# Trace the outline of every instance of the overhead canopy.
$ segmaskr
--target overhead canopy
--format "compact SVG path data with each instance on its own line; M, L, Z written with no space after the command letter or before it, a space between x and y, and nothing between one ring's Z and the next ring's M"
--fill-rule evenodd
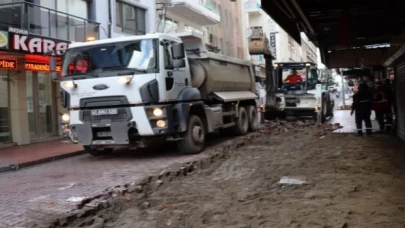
M405 0L332 0L262 0L262 7L280 26L296 40L300 41L299 31L305 32L311 41L320 48L322 61L328 66L328 53L354 47L363 47L369 45L391 43L393 36L398 36L405 27Z

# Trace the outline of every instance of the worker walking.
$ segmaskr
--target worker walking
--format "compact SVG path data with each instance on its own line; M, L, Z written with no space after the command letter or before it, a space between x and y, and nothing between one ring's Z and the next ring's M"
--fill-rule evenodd
M363 83L359 84L359 89L357 93L353 95L353 99L351 115L355 114L355 118L357 130L358 135L361 136L363 135L362 125L363 121L365 122L367 135L371 136L372 134L371 114L372 106L372 100L373 98L371 93L369 90L367 85Z
M374 89L373 103L372 107L375 112L376 116L376 118L379 124L380 132L386 131L385 130L385 122L386 116L387 114L388 116L390 107L386 87L384 86L382 81L377 81L376 84L375 91Z

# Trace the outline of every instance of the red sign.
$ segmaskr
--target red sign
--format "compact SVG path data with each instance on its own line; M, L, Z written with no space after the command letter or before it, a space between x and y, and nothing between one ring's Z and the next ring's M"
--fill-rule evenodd
M29 71L48 72L50 71L50 67L49 64L34 62L26 62L25 65L25 70ZM18 70L17 59L0 59L0 69L14 70ZM57 72L61 72L61 67L59 64L56 69Z
M25 65L25 70L31 71L48 72L50 71L50 66L47 64L42 63L26 62ZM56 69L57 72L60 72L61 70L61 66L57 66Z
M17 69L17 60L15 59L0 59L0 69L15 70Z

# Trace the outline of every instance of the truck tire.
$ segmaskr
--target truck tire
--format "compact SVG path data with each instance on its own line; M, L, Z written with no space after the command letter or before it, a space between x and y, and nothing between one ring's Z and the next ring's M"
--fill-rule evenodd
M332 102L328 102L328 114L326 114L330 117L333 117L334 115L334 101Z
M92 155L93 156L100 156L110 154L113 152L113 149L107 149L101 150L91 149L91 147L89 146L83 146L85 151L86 152Z
M201 152L204 149L206 136L205 128L201 118L195 115L190 115L188 120L187 129L183 136L183 139L177 142L177 147L180 152L180 153L188 155L197 154Z
M235 124L236 124L233 128L233 130L237 136L242 136L247 134L248 133L249 125L249 120L247 112L245 108L241 106L239 108L239 117L236 119Z
M251 105L250 105L246 107L246 109L248 116L248 123L249 121L248 127L248 131L253 132L257 130L259 125L257 108L255 106Z

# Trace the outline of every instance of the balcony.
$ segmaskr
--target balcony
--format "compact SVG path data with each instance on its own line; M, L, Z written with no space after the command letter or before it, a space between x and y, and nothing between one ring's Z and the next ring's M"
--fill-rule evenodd
M254 15L261 15L259 14L263 13L263 11L261 7L261 4L258 2L246 2L245 5L245 9L247 13Z
M190 21L201 26L214 25L220 23L220 14L217 8L216 8L206 0L164 0L168 4L167 8L167 12L175 14L180 15Z
M97 39L99 38L99 23L93 22L87 19L78 17L55 10L30 3L24 2L15 3L0 4L0 25L12 27L27 30L29 33L51 38L69 41L76 41L80 42L85 41L90 37Z

